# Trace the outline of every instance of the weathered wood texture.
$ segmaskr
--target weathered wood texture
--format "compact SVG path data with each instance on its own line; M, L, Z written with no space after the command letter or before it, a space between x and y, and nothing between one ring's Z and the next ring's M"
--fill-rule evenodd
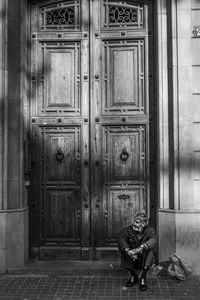
M32 246L40 246L41 257L46 258L55 248L54 255L63 258L59 253L61 246L67 247L70 258L81 258L81 247L85 251L90 248L116 246L117 236L122 227L131 223L135 213L143 209L150 213L150 203L149 158L150 154L149 139L149 117L153 110L153 105L149 105L152 91L149 85L151 66L149 59L152 50L150 45L151 15L151 3L127 1L123 3L116 1L85 1L39 1L32 5L32 97L30 103L30 127L33 149L32 154L34 166L32 173L31 222ZM74 257L72 251L70 247L74 247Z

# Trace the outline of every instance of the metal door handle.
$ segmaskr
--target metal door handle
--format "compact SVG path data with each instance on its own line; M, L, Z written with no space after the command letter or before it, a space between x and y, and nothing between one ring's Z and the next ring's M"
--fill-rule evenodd
M57 153L56 156L56 160L60 162L64 159L64 155L63 151L59 148Z
M126 148L123 148L121 153L120 156L121 161L125 162L126 161L127 161L129 157L129 153L128 153Z

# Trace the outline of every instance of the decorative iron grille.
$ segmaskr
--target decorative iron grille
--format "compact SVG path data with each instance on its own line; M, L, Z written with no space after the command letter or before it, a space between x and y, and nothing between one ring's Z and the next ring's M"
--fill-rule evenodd
M57 3L48 4L47 6L43 5L40 6L39 26L41 30L56 30L58 29L59 31L66 30L80 30L80 0L74 0L76 1L70 0L72 1L60 1Z
M137 9L130 8L126 7L121 7L109 6L109 23L113 24L114 23L134 23L138 22L138 13Z
M75 9L72 7L68 8L63 8L47 12L46 13L46 25L74 25L75 23Z
M113 0L112 1L108 0L104 0L104 7L103 5L104 12L103 16L102 23L103 26L108 28L119 27L123 27L132 28L130 27L139 28L144 28L144 4L142 3L135 2L128 0L123 0L119 1Z

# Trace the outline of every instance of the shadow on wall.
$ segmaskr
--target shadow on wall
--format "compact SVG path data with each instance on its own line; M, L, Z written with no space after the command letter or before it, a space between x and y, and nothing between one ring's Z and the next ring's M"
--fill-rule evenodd
M65 180L63 176L67 174L69 182L73 176L79 183L80 171L73 173L71 169L75 168L77 158L72 155L74 145L70 145L70 152L62 151L63 146L69 145L67 140L63 138L66 132L61 130L59 137L54 137L59 130L64 127L62 123L58 122L58 130L51 127L45 132L45 126L37 126L37 118L35 117L38 112L38 99L42 99L42 88L45 81L44 74L47 76L52 72L52 67L48 64L38 62L37 66L32 63L32 74L29 72L30 62L29 52L31 49L33 41L30 41L26 18L16 18L16 15L20 14L18 2L14 3L12 0L12 5L10 2L8 21L13 25L8 27L8 41L6 67L8 79L7 84L7 93L4 98L7 102L1 111L4 111L7 105L8 113L9 138L8 141L8 155L9 161L7 161L8 177L8 208L14 208L23 207L23 203L20 202L21 197L22 185L19 181L21 169L23 161L16 159L16 154L24 152L24 144L27 145L27 141L31 141L24 154L26 159L25 172L25 178L27 182L31 180L31 186L27 187L30 201L29 206L31 210L31 221L34 226L32 233L32 238L35 244L38 244L38 240L41 224L37 221L42 219L44 229L49 231L51 235L59 232L63 233L64 228L68 227L69 233L74 227L73 221L69 222L74 216L70 215L72 211L72 206L74 210L75 218L81 217L77 212L82 203L78 202L74 208L73 197L69 189L67 196L63 195ZM192 162L192 157L181 157L180 168L186 170L191 170ZM60 197L60 204L57 198L55 188L51 190L45 190L44 182L50 182L59 189ZM22 132L18 133L20 127L24 128L24 140L22 144ZM53 115L51 119L55 125L58 119L57 115ZM44 220L43 216L46 212L52 216ZM85 191L83 198L89 198L89 191ZM56 214L60 219L59 225L55 224ZM95 177L95 169L91 169L91 178ZM37 195L45 196L42 203ZM102 180L100 180L99 189L103 190ZM163 167L163 173L169 169L167 165ZM65 197L68 197L69 203L71 207L66 204ZM70 167L65 165L66 160L70 162ZM29 127L30 117L33 117L33 121ZM45 116L41 109L40 116ZM101 235L101 229L99 228L98 234ZM5 12L2 12L2 17L5 17ZM101 169L99 174L103 174L103 169ZM48 201L51 206L46 207ZM27 1L31 6L31 0ZM68 215L68 221L64 216ZM23 100L23 110L21 105ZM19 199L19 204L15 199ZM37 84L38 88L34 88ZM102 168L101 164L98 168ZM102 214L99 218L103 218Z

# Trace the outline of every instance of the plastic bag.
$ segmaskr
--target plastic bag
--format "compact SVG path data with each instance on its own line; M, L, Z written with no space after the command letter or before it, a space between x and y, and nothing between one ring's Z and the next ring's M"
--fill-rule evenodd
M158 265L154 264L151 266L151 269L154 275L157 275L155 276L159 275L159 274L163 269L163 265L162 267L159 263Z
M173 254L169 257L170 263L170 265L168 267L168 272L170 276L179 280L185 280L192 272L192 270L188 267L186 262L179 257L178 255L174 254Z

